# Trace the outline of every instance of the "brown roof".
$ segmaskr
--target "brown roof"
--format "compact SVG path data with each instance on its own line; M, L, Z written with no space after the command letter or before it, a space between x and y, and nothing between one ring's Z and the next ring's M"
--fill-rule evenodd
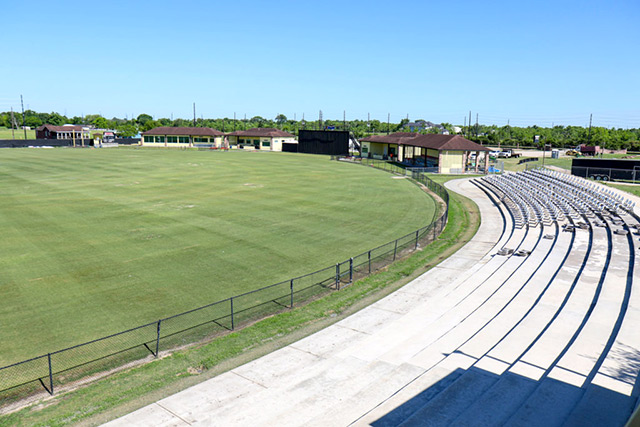
M219 136L224 135L224 133L215 129L206 127L157 127L142 133L142 135L156 135L193 136Z
M284 131L278 129L272 128L253 128L248 130L242 131L237 131L226 134L232 136L255 137L294 137L294 135Z
M43 124L45 125L42 125L35 130L39 131L43 131L46 127L49 131L60 132L68 132L75 131L79 132L83 131L83 126L78 125L60 126L56 126L47 124Z
M388 143L393 144L413 146L439 150L479 151L490 151L490 149L467 139L459 135L426 134L427 135L418 134L396 133L388 135L378 135L361 139L361 141L370 142ZM402 135L409 135L408 137Z
M375 135L368 137L362 138L361 141L370 142L375 142L397 144L403 140L414 138L419 135L418 133L402 132L395 132L397 133L392 133L388 135Z

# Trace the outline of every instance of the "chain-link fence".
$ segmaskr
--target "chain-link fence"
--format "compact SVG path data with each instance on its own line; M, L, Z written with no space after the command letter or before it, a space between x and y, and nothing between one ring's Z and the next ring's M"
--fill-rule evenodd
M20 397L42 386L52 395L56 386L89 377L146 358L157 357L160 351L174 348L225 333L269 315L294 308L296 304L307 302L348 285L360 278L368 275L436 239L446 225L450 197L444 187L431 180L421 171L408 171L391 163L363 158L363 164L398 174L408 175L415 181L427 187L444 201L445 210L436 220L438 209L428 225L406 235L326 268L204 306L104 337L0 368L0 389L3 393L2 400L6 402Z

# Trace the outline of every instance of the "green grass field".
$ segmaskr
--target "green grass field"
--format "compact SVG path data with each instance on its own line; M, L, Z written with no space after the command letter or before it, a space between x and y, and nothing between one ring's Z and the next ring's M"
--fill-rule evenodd
M640 184L620 184L608 183L609 182L605 183L604 184L632 194L638 197L640 197Z
M0 226L3 230L0 257L0 366L52 351L206 304L325 267L412 231L430 221L435 208L434 200L408 181L374 169L329 161L327 157L278 153L216 152L126 148L122 149L0 149Z
M23 129L14 129L13 131L9 128L0 127L0 140L7 139L25 139L25 134ZM27 130L27 139L35 139L35 130Z

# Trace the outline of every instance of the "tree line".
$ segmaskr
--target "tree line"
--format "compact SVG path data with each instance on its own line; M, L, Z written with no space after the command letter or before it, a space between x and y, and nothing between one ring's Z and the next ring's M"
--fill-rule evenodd
M484 145L498 146L529 147L545 144L555 147L572 147L582 144L599 145L611 149L625 148L636 151L640 151L640 129L626 129L618 128L567 126L540 127L535 125L527 127L484 125L479 124L465 127L456 127L449 123L440 124L450 133L454 135L456 128L461 129L459 133L468 139ZM255 128L277 128L295 134L302 129L324 129L349 130L358 138L376 134L399 132L408 132L408 118L396 123L375 120L299 120L287 118L284 114L279 114L273 119L256 116L247 119L219 118L196 118L195 127L209 127L225 132ZM186 127L194 126L193 120L179 118L175 119L163 118L154 119L151 115L143 113L134 118L106 118L97 114L68 117L55 112L49 113L41 113L31 110L25 110L24 124L34 129L44 124L58 125L69 124L92 126L99 129L115 129L121 137L133 137L139 133L161 126ZM11 112L1 112L0 117L0 127L12 127ZM14 112L13 124L16 128L22 125L22 114ZM438 133L442 130L431 128L419 133Z

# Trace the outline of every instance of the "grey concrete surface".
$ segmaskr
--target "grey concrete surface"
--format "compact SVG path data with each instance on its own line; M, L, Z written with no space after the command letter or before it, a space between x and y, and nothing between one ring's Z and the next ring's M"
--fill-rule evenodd
M476 237L456 254L391 295L328 328L263 357L106 424L110 426L255 425L490 425L515 424L558 425L566 421L584 426L605 420L611 425L622 425L637 403L640 362L640 293L636 287L640 282L639 249L633 250L629 238L639 247L637 236L616 236L599 227L572 233L560 231L563 224L517 229L504 203L495 204L480 188L466 179L447 182L448 187L476 201L483 217ZM495 253L502 247L533 250L528 257L500 256ZM635 219L626 214L623 219L631 224ZM553 234L554 240L542 239L545 234Z

